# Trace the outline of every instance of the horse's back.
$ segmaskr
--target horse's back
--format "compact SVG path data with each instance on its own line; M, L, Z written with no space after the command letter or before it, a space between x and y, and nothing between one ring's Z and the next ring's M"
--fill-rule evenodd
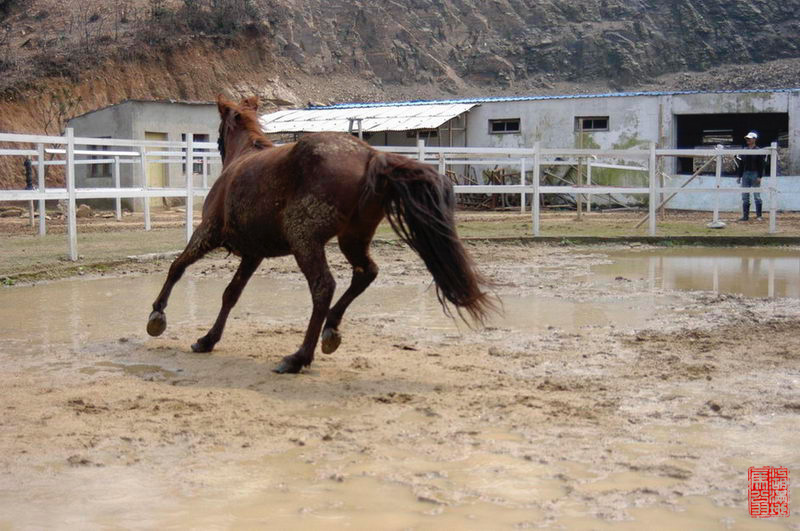
M304 239L326 240L340 233L358 209L365 171L373 148L348 134L318 133L304 136L296 142L251 153L231 164L222 177L226 180L218 198L210 195L209 200L221 201L224 238L230 248L241 254L254 250L266 256L288 254L301 232Z
M297 141L292 150L288 155L301 177L303 184L307 186L325 186L331 183L337 187L348 186L359 183L363 176L365 167L373 149L366 143L348 134L342 133L314 133L303 137Z

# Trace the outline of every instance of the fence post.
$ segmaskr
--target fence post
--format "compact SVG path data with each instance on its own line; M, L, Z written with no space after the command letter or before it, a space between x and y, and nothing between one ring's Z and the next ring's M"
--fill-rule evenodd
M420 139L417 141L418 155L418 161L423 162L425 158L425 144L424 140Z
M712 222L715 224L719 223L720 197L722 162L722 156L717 146L717 151L715 163L716 164L715 177L715 198L713 216Z
M589 188L592 184L592 156L587 156L587 166L586 183ZM586 202L586 209L587 213L591 212L592 202L592 194L588 193L586 195L587 204Z
M40 142L37 146L37 159L38 157L37 170L39 192L44 195L45 191L45 170L44 145ZM43 197L38 200L39 218L39 235L43 237L46 233L46 207L45 200Z
M540 176L540 142L537 141L534 145L532 181L533 191L531 209L532 213L533 235L536 236L540 236Z
M656 236L656 210L658 194L658 189L656 175L656 147L655 142L650 142L649 165L649 217L649 236Z
M118 192L121 186L120 181L120 156L114 156L113 175L114 185ZM115 208L116 220L120 221L122 217L121 208L121 199L118 195L115 200Z
M193 200L194 196L193 187L193 134L189 132L186 136L186 162L185 166L186 180L186 240L187 244L191 238L193 230Z
M777 154L777 142L772 142L770 146L770 175L769 192L770 210L769 233L772 234L777 232Z
M208 189L208 167L209 159L207 155L202 155L202 185L203 189Z
M146 147L142 146L141 145L140 150L141 178L141 186L144 193L148 188L147 180L148 180ZM143 208L145 228L146 231L151 230L150 207L150 198L146 194L143 198Z
M526 170L525 159L524 157L520 159L520 183L524 188L525 184L525 176ZM526 209L526 193L523 187L520 197L520 203L521 213L525 213Z
M78 261L77 243L76 204L75 175L74 138L74 132L73 128L66 128L66 182L68 195L67 206L67 223L68 239L69 257L71 261Z

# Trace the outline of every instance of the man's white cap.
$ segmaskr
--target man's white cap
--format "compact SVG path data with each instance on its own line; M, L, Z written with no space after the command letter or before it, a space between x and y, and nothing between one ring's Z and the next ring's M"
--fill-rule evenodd
M756 132L752 131L750 131L746 136L745 134L745 138L751 138L756 139L758 138L758 134Z

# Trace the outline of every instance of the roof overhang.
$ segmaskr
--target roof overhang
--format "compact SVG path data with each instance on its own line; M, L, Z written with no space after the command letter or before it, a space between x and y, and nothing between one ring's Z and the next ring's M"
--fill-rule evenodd
M358 124L351 121L361 119L361 130L365 132L388 131L403 131L423 129L434 129L477 106L477 103L448 103L442 104L369 106L369 107L284 110L264 115L259 119L264 133L320 132L324 131L349 132L352 124L353 130L358 130Z

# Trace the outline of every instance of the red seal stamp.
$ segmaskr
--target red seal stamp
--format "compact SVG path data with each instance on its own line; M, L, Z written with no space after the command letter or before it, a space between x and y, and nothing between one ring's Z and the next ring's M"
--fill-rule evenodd
M748 482L749 486L748 503L750 516L754 518L786 517L790 516L789 505L789 472L788 468L767 466L765 467L749 467L748 472Z

